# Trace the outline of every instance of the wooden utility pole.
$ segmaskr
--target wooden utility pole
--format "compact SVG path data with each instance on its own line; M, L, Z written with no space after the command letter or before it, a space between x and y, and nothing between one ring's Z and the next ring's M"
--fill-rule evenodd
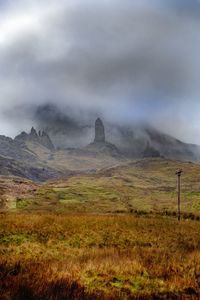
M181 193L181 175L183 171L181 170L183 169L180 169L176 171L176 174L178 178L178 221L180 221L181 213L180 207Z

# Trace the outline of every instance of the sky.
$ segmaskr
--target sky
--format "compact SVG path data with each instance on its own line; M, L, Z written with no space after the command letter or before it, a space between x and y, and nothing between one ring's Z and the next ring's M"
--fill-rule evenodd
M200 1L196 0L92 0L0 0L0 134L13 136L23 130L27 130L35 122L34 115L38 107L49 104L57 106L62 112L80 119L91 114L100 115L105 119L115 123L131 125L135 122L145 121L158 129L185 141L200 144Z

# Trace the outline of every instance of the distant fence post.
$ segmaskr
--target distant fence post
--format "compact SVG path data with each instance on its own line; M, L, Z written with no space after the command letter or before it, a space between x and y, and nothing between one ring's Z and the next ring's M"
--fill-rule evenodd
M180 221L181 213L180 203L181 199L181 175L183 171L181 170L183 169L180 169L176 171L176 174L178 178L178 221Z

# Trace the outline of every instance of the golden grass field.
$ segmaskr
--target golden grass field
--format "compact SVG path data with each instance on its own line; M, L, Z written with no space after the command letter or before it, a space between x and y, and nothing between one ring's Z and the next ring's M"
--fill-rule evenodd
M1 240L0 251L1 262L0 267L0 281L1 299L31 299L117 299L200 299L200 221L184 220L179 223L174 217L155 217L131 215L99 215L77 214L72 215L38 214L31 214L2 213L0 223L0 236Z
M3 204L6 200L10 204L0 212L0 300L45 300L90 299L200 299L200 164L186 163L157 159L137 161L113 168L102 170L93 174L79 174L63 179L48 182L41 184L17 178L7 177L2 177L0 181L0 198ZM180 223L176 217L177 203L176 180L175 172L177 168L183 168L181 203L182 214Z

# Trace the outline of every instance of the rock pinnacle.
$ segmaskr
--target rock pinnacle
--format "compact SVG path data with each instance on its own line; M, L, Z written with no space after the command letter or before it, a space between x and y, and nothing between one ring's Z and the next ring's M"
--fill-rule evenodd
M105 143L105 131L103 123L101 119L99 118L98 118L95 123L95 137L94 142L97 143Z

